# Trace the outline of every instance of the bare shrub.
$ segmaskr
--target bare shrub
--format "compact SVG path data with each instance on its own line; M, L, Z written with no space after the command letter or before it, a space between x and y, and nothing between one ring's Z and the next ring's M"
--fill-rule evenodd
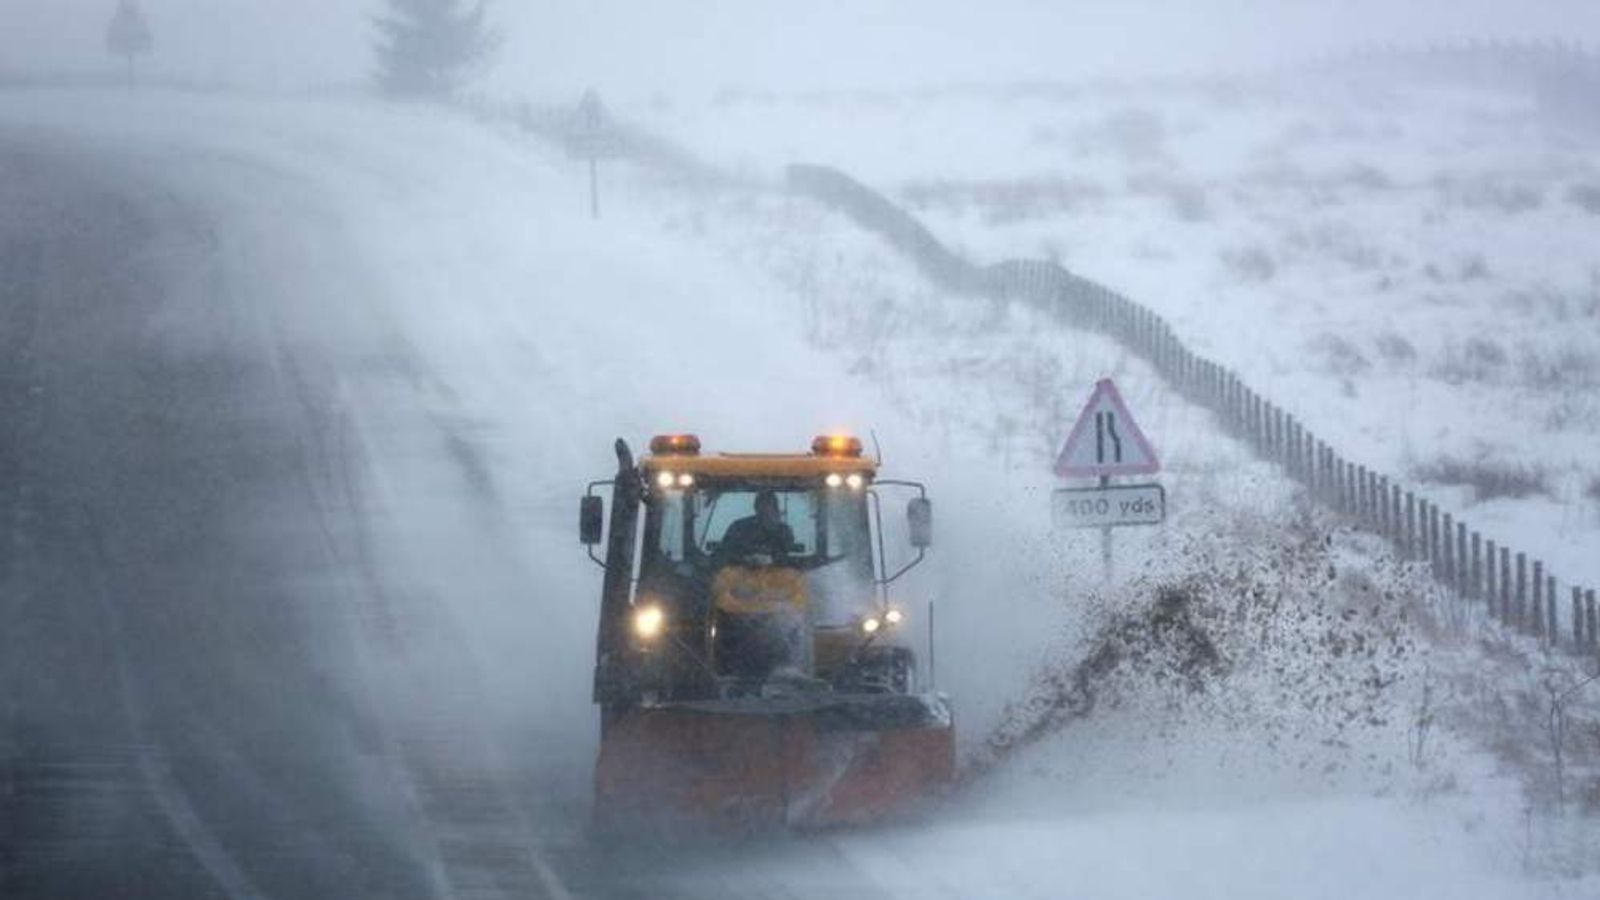
M1195 183L1184 182L1173 184L1165 195L1175 216L1184 222L1196 222L1209 220L1211 216L1209 200L1205 188Z
M1499 498L1520 499L1537 495L1551 496L1548 474L1541 468L1497 462L1481 456L1471 459L1443 456L1431 462L1414 466L1411 473L1416 480L1437 484L1472 488L1475 501L1480 502Z
M1219 256L1226 267L1241 280L1249 282L1264 283L1273 279L1277 271L1277 265L1270 251L1258 244L1242 248L1221 252Z
M1182 221L1191 222L1205 221L1211 219L1211 209L1208 191L1203 184L1162 172L1141 172L1128 176L1127 185L1128 192L1137 195L1154 196L1165 201L1175 217Z
M1384 171L1372 165L1363 163L1355 163L1337 175L1336 180L1340 183L1370 191L1379 191L1391 189L1394 185L1392 178Z
M1600 355L1594 348L1568 344L1555 348L1540 348L1525 344L1520 351L1518 363L1522 381L1528 386L1544 390L1582 389L1600 386Z
M1600 185L1584 183L1571 186L1566 194L1567 201L1591 214L1600 215Z
M1125 156L1132 158L1146 158L1164 154L1167 138L1167 129L1164 121L1159 113L1143 109L1124 109L1111 114L1102 122L1099 130L1107 142Z
M1505 371L1509 357L1503 346L1491 339L1479 337L1473 337L1460 346L1452 344L1446 347L1443 357L1429 370L1432 375L1453 385L1494 382Z
M1482 176L1469 180L1456 176L1446 175L1435 179L1435 186L1447 204L1469 209L1490 210L1511 214L1526 212L1542 208L1545 197L1538 187L1493 176Z
M1351 341L1343 336L1331 333L1323 333L1309 343L1309 347L1312 352L1323 358L1327 371L1340 377L1347 378L1362 374L1371 369L1371 362L1363 352Z
M1507 306L1524 312L1542 315L1561 323L1565 323L1575 318L1600 318L1600 271L1590 270L1589 284L1576 290L1564 289L1548 283L1543 283L1506 292L1503 296L1503 301Z
M1490 270L1486 259L1482 253L1474 253L1463 256L1459 261L1458 268L1458 276L1461 281L1475 281L1487 279L1490 275Z
M1410 366L1417 360L1418 354L1414 345L1404 336L1396 332L1386 332L1377 338L1376 345L1379 356L1388 364L1395 367Z
M1368 240L1357 230L1347 224L1334 222L1320 222L1306 229L1297 229L1288 236L1288 244L1295 249L1333 259L1358 270L1369 270L1381 267L1384 261L1382 251Z
M1563 396L1549 407L1543 416L1542 425L1545 431L1554 434L1577 428L1593 431L1600 427L1600 399L1595 398L1591 392L1564 392Z
M910 208L922 210L938 208L953 211L976 208L987 221L995 223L1022 221L1078 210L1087 204L1104 199L1108 193L1102 185L1088 179L1043 175L1011 179L997 179L966 181L943 179L910 182L901 189L901 196Z

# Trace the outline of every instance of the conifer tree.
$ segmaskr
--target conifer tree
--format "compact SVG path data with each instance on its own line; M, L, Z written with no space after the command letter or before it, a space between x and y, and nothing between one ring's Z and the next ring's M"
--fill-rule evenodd
M488 27L485 0L386 0L387 10L375 18L378 86L386 93L400 97L443 99L454 93L468 77L487 62L499 45L499 36Z

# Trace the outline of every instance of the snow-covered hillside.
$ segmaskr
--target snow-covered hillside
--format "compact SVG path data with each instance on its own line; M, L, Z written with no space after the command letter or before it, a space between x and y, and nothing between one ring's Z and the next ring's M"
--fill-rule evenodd
M796 160L834 164L899 198L950 244L980 262L1015 257L1047 258L1124 293L1164 315L1193 349L1226 364L1360 463L1401 476L1494 537L1526 549L1576 585L1600 584L1600 466L1592 451L1600 424L1600 252L1593 238L1600 214L1600 174L1591 127L1559 121L1525 94L1364 82L1316 82L1074 86L1055 89L721 97L720 102L644 114L714 158L764 173Z

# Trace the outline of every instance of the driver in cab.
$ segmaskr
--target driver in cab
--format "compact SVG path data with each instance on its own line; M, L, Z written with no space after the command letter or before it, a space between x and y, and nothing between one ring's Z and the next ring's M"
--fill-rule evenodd
M783 518L775 491L761 489L754 498L754 515L742 518L730 524L716 553L723 564L741 561L757 556L764 556L774 563L787 563L794 540L793 531Z

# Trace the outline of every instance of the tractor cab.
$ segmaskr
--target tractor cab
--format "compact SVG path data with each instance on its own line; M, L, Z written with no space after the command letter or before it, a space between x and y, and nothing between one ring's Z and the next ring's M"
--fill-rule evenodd
M653 438L649 453L635 465L625 444L618 442L618 478L593 484L582 503L580 530L592 557L606 570L598 639L594 697L602 708L602 753L596 788L615 801L617 784L634 784L627 759L660 767L674 744L692 734L716 744L740 744L739 730L763 719L805 731L825 721L841 736L871 734L875 743L912 742L924 751L899 761L920 779L947 780L952 763L948 707L939 696L919 691L917 662L902 608L890 601L890 585L921 561L931 538L931 508L920 483L884 480L855 437L819 436L808 453L706 455L692 434ZM894 493L906 499L905 543L896 567L887 558L883 504ZM597 487L613 488L608 528ZM641 721L667 731L640 740ZM731 795L762 792L747 784ZM604 537L606 556L595 554ZM701 758L694 771L709 771Z
M909 514L923 526L910 528L917 555L898 572L885 572L877 464L864 456L855 438L818 437L809 454L700 454L698 440L686 435L657 438L637 467L642 524L631 603L631 678L642 701L704 699L810 689L865 689L876 677L888 684L910 684L912 655L891 647L890 635L905 615L888 601L887 584L919 561L927 540L928 507L920 485L894 481L892 488L914 492Z

